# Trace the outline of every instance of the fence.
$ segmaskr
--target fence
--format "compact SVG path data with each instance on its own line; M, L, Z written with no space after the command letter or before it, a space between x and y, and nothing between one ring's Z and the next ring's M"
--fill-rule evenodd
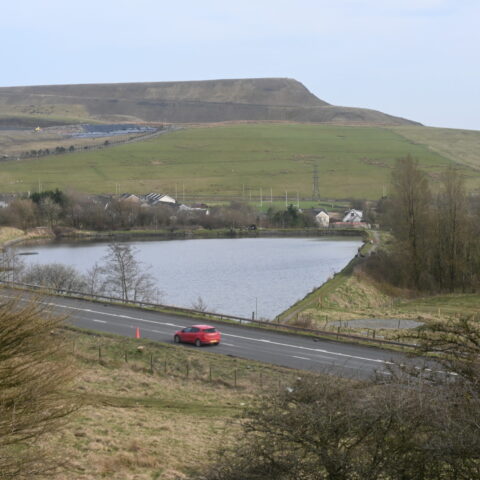
M255 362L234 358L226 358L220 362L217 357L213 360L207 356L199 354L197 349L178 349L170 345L156 344L152 341L143 342L131 339L120 340L101 336L98 343L93 332L86 335L73 335L72 354L83 362L92 365L98 364L106 368L125 368L146 374L183 380L204 382L221 385L230 388L250 389L250 387L272 389L293 384L298 377L298 373L281 367L266 367ZM312 372L305 372L305 375L317 375ZM65 340L68 348L68 336Z
M349 340L359 342L368 342L378 345L408 347L416 347L416 344L410 344L377 338L373 335L372 337L340 332L340 326L334 331L315 329L280 323L279 317L270 321L266 320L264 321L255 319L252 311L252 318L249 318L214 312L211 312L149 302L130 300L126 300L116 297L111 297L82 292L78 292L59 289L36 285L32 285L16 282L0 280L0 284L21 289L37 291L44 294L49 294L100 302L109 303L120 303L141 308L145 308L157 310L195 318L201 317L221 321L233 321L240 324L244 323L253 326L265 328L271 328L278 331L289 332L293 332L336 340Z

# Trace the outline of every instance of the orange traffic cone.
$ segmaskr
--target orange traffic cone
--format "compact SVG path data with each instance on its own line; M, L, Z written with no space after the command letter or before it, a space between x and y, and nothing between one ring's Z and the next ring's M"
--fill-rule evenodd
M135 338L138 339L140 338L140 331L139 327L136 327Z

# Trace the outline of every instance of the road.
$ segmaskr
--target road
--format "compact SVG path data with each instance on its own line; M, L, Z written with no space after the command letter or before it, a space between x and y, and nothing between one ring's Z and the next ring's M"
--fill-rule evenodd
M208 351L297 369L328 373L351 378L369 378L375 371L389 376L388 367L391 362L409 362L406 357L398 353L378 348L337 342L333 341L282 333L244 326L208 321L222 332L222 342L217 346L200 347ZM130 337L134 337L137 326L142 337L161 342L172 343L174 331L200 321L183 316L154 312L133 308L62 297L47 297L42 300L57 313L68 316L67 322L78 327ZM10 298L18 296L17 292L6 290L0 290L0 298ZM183 344L180 348L195 348Z

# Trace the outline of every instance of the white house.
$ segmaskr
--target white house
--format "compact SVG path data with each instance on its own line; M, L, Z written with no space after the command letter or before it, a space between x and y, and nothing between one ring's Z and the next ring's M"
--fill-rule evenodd
M351 209L346 212L342 221L342 222L353 223L362 222L363 216L363 212L359 210Z
M145 200L149 203L148 204L152 206L160 204L175 204L177 203L175 199L171 196L164 194L150 193L145 196Z
M324 211L320 211L315 217L315 222L319 225L317 226L326 228L330 225L329 224L330 219L328 214Z
M133 204L141 204L141 200L137 195L128 193L125 193L121 195L120 194L119 201L126 202Z

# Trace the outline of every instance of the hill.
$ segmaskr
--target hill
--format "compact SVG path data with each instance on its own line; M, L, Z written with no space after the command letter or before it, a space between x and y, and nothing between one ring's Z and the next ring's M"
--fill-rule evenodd
M287 190L290 201L297 195L309 198L312 193L312 175L314 163L318 168L320 197L333 199L358 198L378 199L389 185L391 172L395 159L410 154L417 158L434 183L438 181L439 175L452 161L422 144L412 141L389 129L377 127L289 124L243 124L199 127L180 130L143 141L92 151L86 151L20 160L3 160L0 178L0 190L7 192L36 191L40 182L44 189L62 188L95 193L112 193L119 188L122 192L143 193L155 191L181 196L184 190L188 199L196 195L205 195L212 199L219 195L258 199L262 188L264 203L271 195L284 198ZM466 165L461 167L471 190L480 187L480 173Z
M63 117L66 122L91 120L104 121L191 123L205 123L231 121L287 121L323 123L388 125L419 125L418 123L372 110L359 108L333 106L315 96L302 84L294 79L282 78L261 78L255 79L220 80L181 82L167 82L67 85L0 87L0 124L32 125L32 121L48 126L53 121L61 122Z

